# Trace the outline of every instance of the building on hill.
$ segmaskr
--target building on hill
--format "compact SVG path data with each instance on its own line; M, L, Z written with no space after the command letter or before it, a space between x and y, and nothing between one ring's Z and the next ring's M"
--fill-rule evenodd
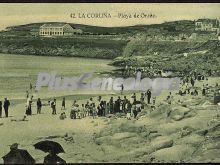
M199 20L195 21L195 30L198 31L209 31L216 32L218 35L220 26L219 24L220 24L218 19L197 19Z
M36 36L35 37L39 35L39 29L32 29L31 31L30 29L30 33L32 36Z
M51 23L49 24L45 24L41 26L40 25L39 35L42 36L70 36L74 34L82 34L82 30L80 29L76 29L72 27L68 24L62 23Z

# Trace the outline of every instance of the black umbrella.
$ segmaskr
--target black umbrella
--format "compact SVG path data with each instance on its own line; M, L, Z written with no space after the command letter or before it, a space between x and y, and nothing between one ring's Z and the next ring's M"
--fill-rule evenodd
M4 161L4 164L34 164L35 162L34 158L29 154L27 150L17 149L15 150L11 150L9 153L2 157Z
M59 143L52 141L44 140L46 141L41 141L35 144L34 145L35 149L37 149L41 150L45 152L47 152L51 151L56 154L60 153L64 153L65 152L61 145Z

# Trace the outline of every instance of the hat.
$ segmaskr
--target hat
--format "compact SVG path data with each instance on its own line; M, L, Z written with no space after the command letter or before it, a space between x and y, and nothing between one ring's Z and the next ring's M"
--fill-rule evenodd
M19 144L17 143L13 143L15 144L10 145L10 149L17 149Z

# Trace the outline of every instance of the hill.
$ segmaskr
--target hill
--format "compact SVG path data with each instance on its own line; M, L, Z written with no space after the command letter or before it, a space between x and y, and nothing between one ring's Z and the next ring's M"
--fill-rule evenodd
M65 56L72 57L105 58L111 59L120 56L124 46L126 45L126 41L118 41L107 39L83 38L51 38L29 37L15 37L17 38L11 37L13 38L1 38L0 43L0 52L2 53L31 55L52 56Z
M189 21L185 20L187 21L182 21L166 22L161 24L141 25L130 26L122 27L103 27L87 25L69 23L73 28L77 28L82 30L84 33L101 34L134 34L138 32L147 32L150 30L155 29L169 33L182 32L190 32L194 31L194 21ZM40 26L46 23L58 23L56 22L44 22L40 23L33 23L24 25L14 26L9 27L6 29L7 33L19 35L25 35L29 34L31 30L36 29L34 30L38 30ZM67 23L65 22L59 22L62 23Z
M220 46L220 41L216 40L212 40L201 42L197 42L181 41L177 42L173 41L152 41L134 40L129 42L125 48L124 47L123 57L118 57L113 61L112 65L118 66L125 67L125 65L138 67L148 67L153 66L152 73L159 69L162 69L166 71L170 71L175 72L179 77L183 72L188 73L196 68L200 72L206 71L206 72L210 70L215 71L215 75L220 75L219 71L220 69L220 52L219 54Z
M33 36L30 32L38 32L40 26L44 24L43 22L9 27L0 33L0 52L4 53L23 54L51 56L85 57L115 59L112 65L123 66L126 64L137 66L148 66L155 62L156 69L163 69L169 71L177 72L188 71L192 69L207 70L211 68L214 70L219 70L219 41L215 40L210 40L214 34L194 32L194 21L182 20L180 21L166 22L159 24L130 26L126 27L101 27L68 23L74 28L81 29L84 33L81 35L74 35L70 37L55 37L49 38L37 36ZM194 33L198 37L192 37ZM184 54L190 55L184 58ZM196 65L198 61L201 65ZM51 24L55 22L47 22Z
M145 25L140 25L124 27L102 27L86 25L76 24L69 23L74 28L80 29L83 31L83 35L76 35L69 37L46 38L37 36L32 34L32 32L38 33L40 26L44 24L43 22L39 23L33 23L24 25L14 26L9 27L4 31L0 32L0 52L4 53L25 54L37 55L62 56L94 57L95 58L106 58L113 59L124 54L124 49L126 46L128 41L139 34L152 35L152 36L160 33L162 35L177 35L180 33L192 33L194 29L194 21L177 21L173 22L166 22L161 24ZM47 22L50 23L56 23L54 22Z

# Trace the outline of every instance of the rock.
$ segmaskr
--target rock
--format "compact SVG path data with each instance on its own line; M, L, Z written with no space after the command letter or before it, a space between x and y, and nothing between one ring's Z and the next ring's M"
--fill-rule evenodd
M109 119L108 118L104 118L103 121L105 122L109 122Z
M128 152L125 152L123 155L123 157L134 158L136 158L139 157L137 158L142 159L144 155L148 155L153 152L153 150L149 148L148 148L145 146L139 148L135 148Z
M185 126L184 125L183 130L187 130L193 132L191 131L195 131L195 129L190 126Z
M120 131L118 132L130 132L137 133L144 132L144 128L142 126L141 128L134 123L122 123L122 124L118 126L118 128Z
M173 140L168 137L162 136L156 138L152 141L151 142L151 146L153 149L154 150L160 150L160 149L172 147L173 143Z
M116 113L115 116L119 118L125 117L127 115L124 113Z
M144 138L147 138L149 136L149 132L143 132L139 134L141 135L140 136Z
M207 162L211 163L212 162L217 158L219 158L220 152L219 148L217 149L210 149L203 151L204 152L200 154L200 160L198 160L204 163L208 163Z
M199 135L204 136L208 133L208 130L206 129L201 129L203 130L199 130L195 132L195 133Z
M165 104L160 104L156 110L152 111L149 115L151 117L163 117L161 116L167 117L167 115L171 110L171 105Z
M219 137L217 136L220 135L220 123L214 123L214 124L207 128L207 132L208 131L207 135Z
M212 118L212 119L208 121L207 125L210 126L216 123L218 120L214 118Z
M141 118L143 116L147 116L148 112L145 108L144 110L142 110L139 114L138 112L137 118Z
M183 162L184 159L189 159L189 156L190 158L193 152L194 152L195 148L184 144L182 145L176 145L169 148L165 148L157 151L152 154L153 157L155 157L155 159L163 162Z
M220 143L219 139L214 139L216 140L212 139L210 142L205 145L205 148L209 150L212 149L219 149L220 147Z
M171 116L172 119L176 121L179 121L183 119L184 117L183 113L182 115L177 115Z
M107 114L106 117L109 118L115 118L117 117L113 114Z
M183 107L187 107L187 103L182 103L181 106Z
M192 133L189 135L183 137L185 138L181 138L178 140L178 144L182 144L191 146L196 147L197 147L201 146L202 142L204 142L205 139L204 136L201 136L197 134Z
M106 154L111 154L113 150L114 151L117 151L118 148L116 146L103 144L101 147L102 147L102 151Z
M157 137L162 136L160 133L153 133L151 134L147 137L151 140Z
M186 136L192 133L190 132L192 131L186 130L182 130L180 134L182 138L183 137Z
M96 137L95 142L98 146L99 145L106 143L109 143L111 141L111 137L109 136L105 136L97 138Z
M73 137L65 137L64 139L65 141L74 143L74 141Z
M173 107L172 110L172 112L170 113L175 114L184 114L184 115L188 113L189 111L190 113L190 109L185 107L179 106L175 107Z
M199 105L204 101L202 99L194 97L195 98L189 99L187 100L182 103L184 105L188 105L186 106L191 105L197 106L195 105Z
M190 112L190 109L185 107L179 106L177 107L173 107L170 113L170 118L176 121L182 120L186 114Z
M144 155L142 158L142 162L149 163L153 162L153 161L155 158L149 155Z
M112 136L112 140L120 140L132 137L137 136L137 134L135 133L125 132L121 132L123 133L116 133Z
M149 130L151 131L145 130L147 131L144 131L138 134L142 137L145 138L150 138L148 139L154 138L162 135L157 132L159 131L153 130Z
M197 113L193 111L191 111L183 116L185 117L183 118L188 118L193 117L197 115Z
M202 107L206 107L214 104L210 103L212 102L206 101L202 104Z
M98 123L96 123L92 126L98 126Z

